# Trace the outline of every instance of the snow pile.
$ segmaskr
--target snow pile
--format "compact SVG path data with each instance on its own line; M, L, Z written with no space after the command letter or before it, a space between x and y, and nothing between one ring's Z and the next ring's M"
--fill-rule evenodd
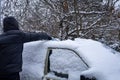
M21 76L21 80L35 80L33 79L37 80L41 80L41 79L43 75L44 66L44 62L45 54L47 50L46 51L44 44L43 46L44 42L45 41L40 41L36 42L33 42L25 43L23 54L23 70L21 74L22 78Z
M44 69L44 62L47 49L47 47L57 47L73 49L73 50L77 51L89 66L90 68L88 70L84 71L81 73L77 72L73 72L69 71L69 75L72 75L69 78L69 80L80 80L76 77L79 77L78 74L83 74L89 77L91 77L90 75L94 76L100 79L97 80L120 80L120 61L119 63L120 59L119 53L107 47L101 43L99 42L88 39L75 39L74 41L70 40L62 41L39 41L27 43L25 45L23 55L23 72L21 74L21 80L42 80L43 73ZM62 58L58 58L61 62L63 61ZM69 57L68 55L64 55L64 57ZM54 57L59 57L60 55L56 56ZM74 62L74 58L70 58L73 60ZM73 66L75 65L70 64Z

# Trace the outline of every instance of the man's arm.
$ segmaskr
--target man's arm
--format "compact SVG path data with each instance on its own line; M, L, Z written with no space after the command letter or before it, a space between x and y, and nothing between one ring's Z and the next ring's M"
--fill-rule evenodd
M34 41L39 40L51 40L52 38L46 33L43 32L39 33L23 33L25 34L24 36L25 38L24 37L24 42Z

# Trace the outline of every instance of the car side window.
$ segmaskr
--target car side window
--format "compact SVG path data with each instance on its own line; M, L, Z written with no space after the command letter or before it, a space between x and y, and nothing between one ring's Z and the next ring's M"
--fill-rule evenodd
M66 49L52 49L52 54L50 56L50 70L52 71L56 71L60 73L70 74L68 73L73 72L77 71L81 72L87 69L88 69L86 65L81 58L77 55L76 55L74 51Z

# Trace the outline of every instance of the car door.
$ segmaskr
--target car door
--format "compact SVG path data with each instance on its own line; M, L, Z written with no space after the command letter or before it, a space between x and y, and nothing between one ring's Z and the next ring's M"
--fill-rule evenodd
M44 73L43 80L80 80L80 76L82 72L88 69L90 67L87 64L77 52L71 49L67 48L51 47L50 46L47 50L47 53L45 61Z

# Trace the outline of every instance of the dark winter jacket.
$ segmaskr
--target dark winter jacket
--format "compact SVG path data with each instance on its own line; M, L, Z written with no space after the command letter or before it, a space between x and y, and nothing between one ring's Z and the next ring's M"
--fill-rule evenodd
M9 73L19 72L22 71L22 55L23 47L23 43L31 41L40 40L51 40L51 37L45 33L26 33L19 30L17 29L19 28L13 28L13 30L9 30L12 28L7 28L8 27L10 26L10 27L12 26L7 24L9 23L4 24L7 25L7 26L5 30L4 28L4 32L1 36L0 34L0 74ZM12 27L16 25L12 24L13 25ZM14 20L13 21L14 23Z

